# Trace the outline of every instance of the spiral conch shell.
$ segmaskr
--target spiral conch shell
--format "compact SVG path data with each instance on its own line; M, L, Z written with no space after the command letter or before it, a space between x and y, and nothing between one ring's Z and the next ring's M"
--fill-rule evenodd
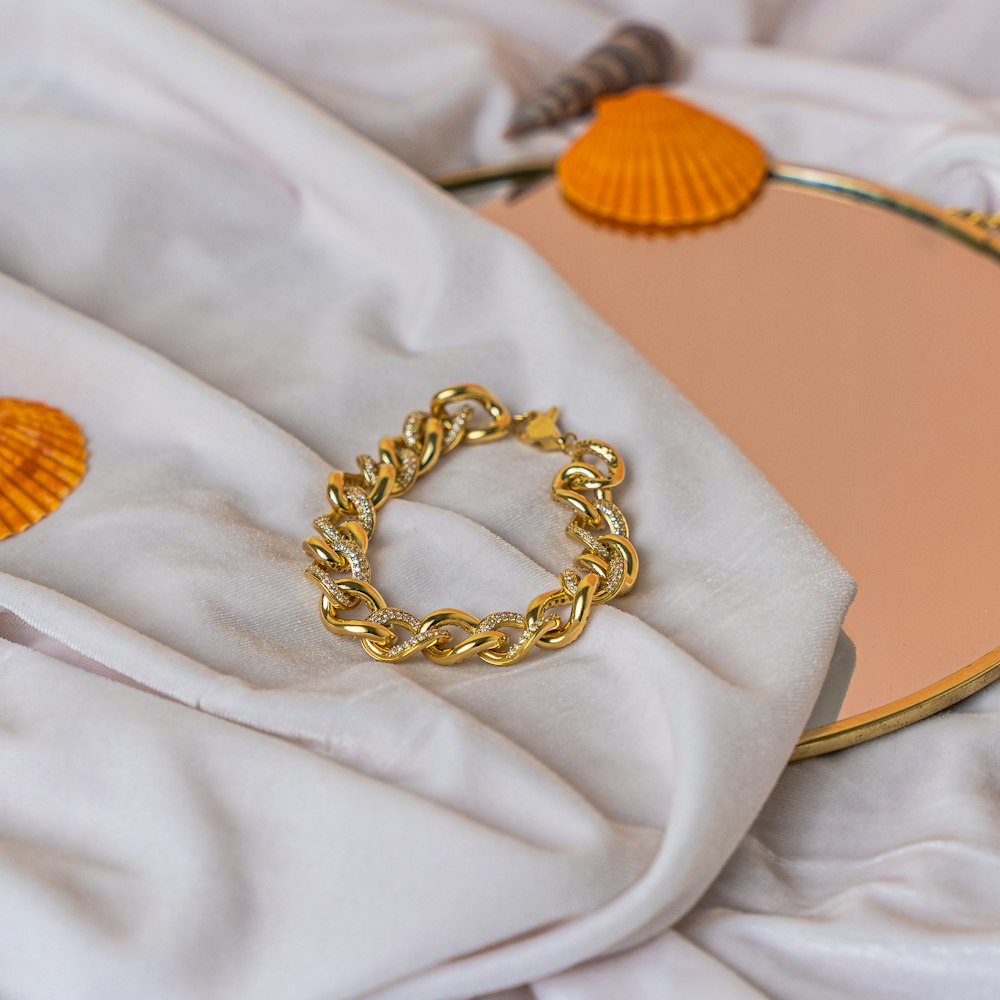
M57 508L81 480L86 470L87 449L81 429L67 414L41 403L11 398L0 398L0 539L19 533L37 522Z
M605 94L620 92L637 85L665 82L674 70L678 61L675 47L668 37L655 27L637 22L623 24L601 45L589 53L579 62L568 67L550 84L529 99L518 108L506 132L507 137L515 137L539 128L555 125L589 111L598 97Z
M599 100L594 124L558 159L557 174L564 196L574 207L607 220L637 226L672 227L710 223L733 215L749 203L761 187L767 173L767 160L761 146L748 134L694 106L654 89L645 88Z

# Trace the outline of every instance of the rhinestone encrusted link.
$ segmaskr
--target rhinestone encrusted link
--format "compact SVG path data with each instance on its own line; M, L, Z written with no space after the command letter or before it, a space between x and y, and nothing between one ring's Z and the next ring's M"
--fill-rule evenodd
M367 493L359 487L349 485L344 487L344 495L350 501L357 519L369 536L373 533L375 520L374 508Z
M602 515L608 527L609 533L628 538L629 531L626 519L618 506L608 499L595 499L592 504Z
M610 559L610 551L608 546L598 540L597 536L578 520L574 517L567 529L567 533L581 541L586 548L605 559Z
M465 429L472 417L474 411L471 406L463 406L453 415L449 418L443 440L443 444L448 448L463 434Z
M359 598L353 595L346 595L337 584L337 576L318 562L314 562L306 571L307 576L317 583L333 604L340 609L351 609L359 604Z
M423 442L423 427L430 414L425 411L412 411L405 420L403 427L403 437L408 447L416 452L420 452Z
M374 486L378 479L378 464L369 454L361 454L357 456L357 463L361 471L362 477L368 486Z
M516 658L526 646L532 643L539 634L563 622L555 615L545 615L532 622L528 622L525 615L514 612L505 611L492 613L480 620L478 627L480 631L491 632L506 628L520 628L520 635L511 642L510 638L504 645L499 646L489 655L493 658L511 661Z
M417 476L419 460L415 451L408 447L401 447L397 452L400 462L400 468L397 474L396 484L400 492L407 490L412 484Z
M450 639L450 635L446 629L430 629L420 634L421 621L409 612L394 607L387 607L371 613L368 622L389 626L401 626L413 633L407 638L399 641L388 647L383 648L384 656L393 659L402 659L423 648Z
M331 551L339 554L346 559L353 578L366 582L371 582L371 574L370 565L365 553L357 543L338 530L332 515L324 515L314 520L313 524Z

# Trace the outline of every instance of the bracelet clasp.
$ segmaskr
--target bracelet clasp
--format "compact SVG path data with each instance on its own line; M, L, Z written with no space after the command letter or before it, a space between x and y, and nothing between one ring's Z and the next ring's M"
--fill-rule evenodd
M576 439L576 435L562 432L558 425L559 408L553 407L543 412L531 410L515 415L513 419L513 433L518 440L545 451L567 450Z

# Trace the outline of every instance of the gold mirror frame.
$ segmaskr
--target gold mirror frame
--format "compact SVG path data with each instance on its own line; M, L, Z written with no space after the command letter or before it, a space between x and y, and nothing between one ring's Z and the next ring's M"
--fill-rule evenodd
M999 646L972 663L913 693L863 713L805 730L789 760L798 761L857 745L899 729L946 709L1000 679L1000 650ZM986 225L980 213L967 214L938 206L869 181L817 168L776 162L770 166L769 182L820 189L829 196L873 204L910 217L995 258L1000 263L1000 234ZM452 193L471 191L500 183L526 184L549 177L555 171L553 162L528 162L500 167L486 168L438 179L439 186Z

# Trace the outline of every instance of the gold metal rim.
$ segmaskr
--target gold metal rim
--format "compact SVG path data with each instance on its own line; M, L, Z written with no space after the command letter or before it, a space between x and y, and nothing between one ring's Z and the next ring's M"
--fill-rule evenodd
M1000 646L971 664L914 693L866 712L826 725L806 730L798 741L790 759L792 763L859 744L894 731L935 714L974 694L1000 678Z
M911 694L868 711L830 724L806 730L797 743L789 761L795 762L854 746L897 730L950 707L1000 679L1000 650L999 646L974 662ZM1000 236L932 203L867 180L818 168L794 164L772 163L768 179L784 184L807 187L832 196L867 202L913 218L1000 260ZM447 191L456 192L498 182L528 182L546 177L554 172L554 161L529 161L500 167L489 167L441 178L436 182Z
M789 163L771 163L769 170L769 180L785 184L812 188L832 196L867 202L910 217L938 229L992 256L1000 257L1000 234L966 219L935 204L867 180L819 168ZM459 192L494 183L509 182L529 183L554 174L555 161L525 161L503 166L484 167L439 178L433 182L450 192Z

